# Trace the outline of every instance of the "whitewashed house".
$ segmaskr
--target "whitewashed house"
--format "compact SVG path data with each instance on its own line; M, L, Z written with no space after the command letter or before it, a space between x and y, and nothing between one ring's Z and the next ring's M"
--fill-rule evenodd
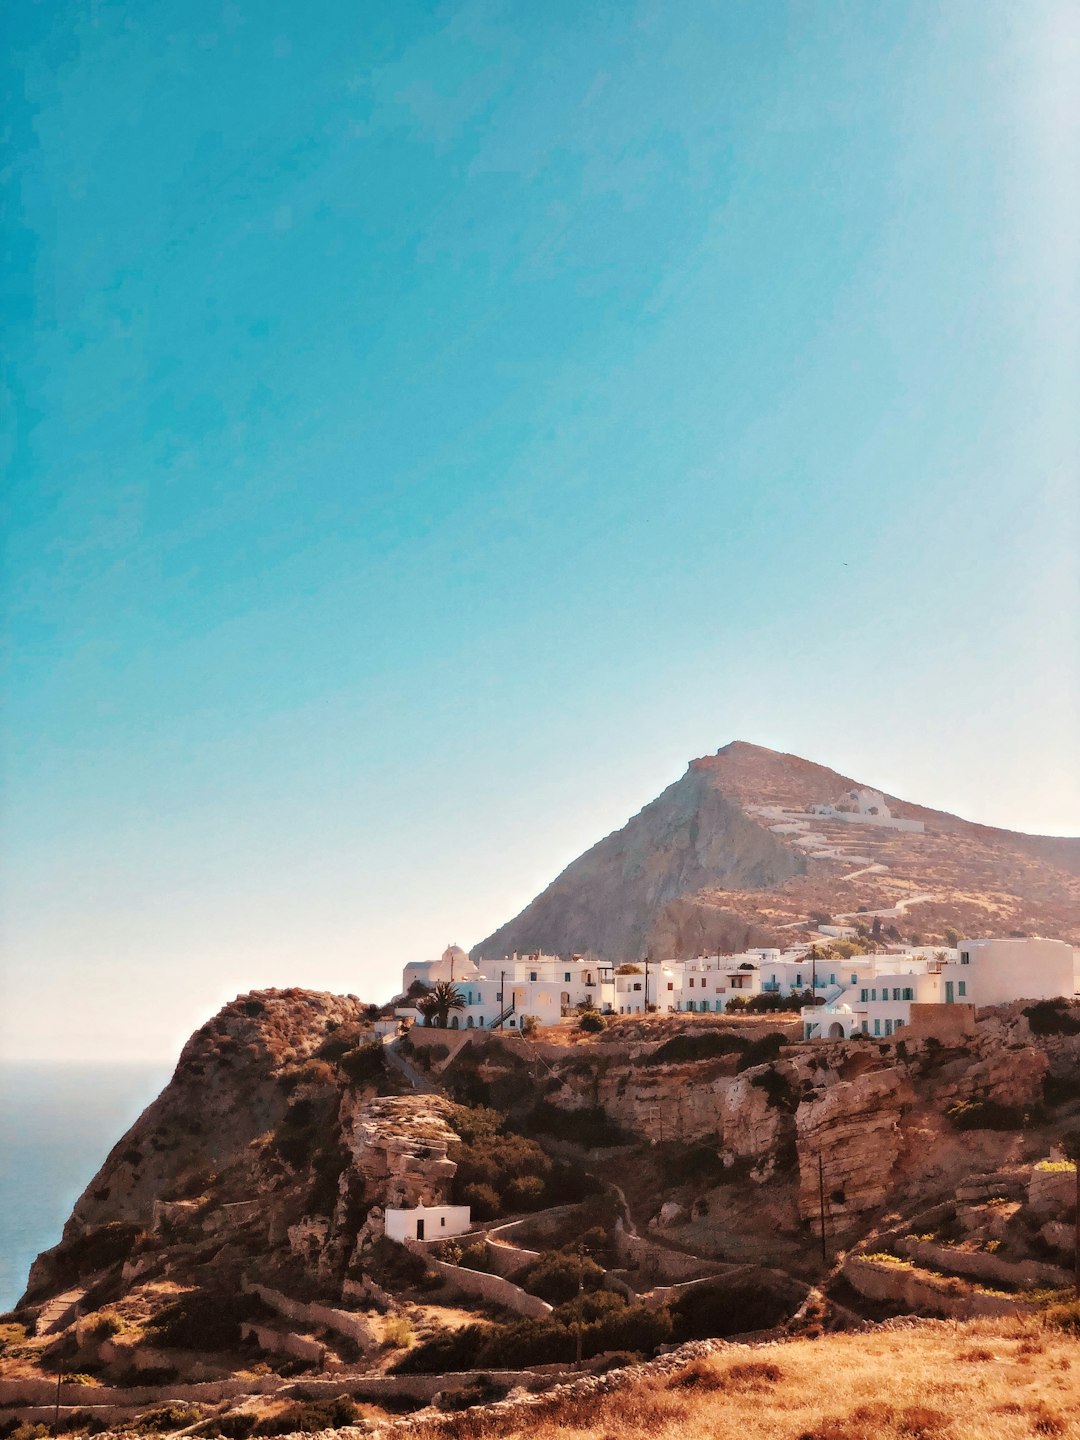
M463 1009L452 1011L447 1021L451 1029L519 1029L524 1016L534 1016L540 1025L553 1025L576 1015L577 1006L590 1002L600 1011L612 1014L615 996L614 967L576 955L567 960L554 956L535 954L522 957L516 955L497 962L484 962L482 967L468 960L468 969L456 962L453 983L465 1003ZM397 1008L398 1017L422 1020L412 1004ZM420 979L421 966L406 967L405 975ZM450 974L439 974L435 978L451 980Z
M1076 988L1073 947L1062 941L1030 937L963 941L954 949L913 948L896 953L855 957L844 965L850 982L828 997L825 1006L802 1008L804 1038L845 1038L857 1032L886 1039L910 1023L911 1004L967 1004L985 1006L1011 1002L1073 996Z
M386 1238L400 1243L407 1239L432 1240L447 1238L465 1233L471 1228L471 1207L467 1205L420 1205L410 1209L387 1208L384 1213L384 1228Z

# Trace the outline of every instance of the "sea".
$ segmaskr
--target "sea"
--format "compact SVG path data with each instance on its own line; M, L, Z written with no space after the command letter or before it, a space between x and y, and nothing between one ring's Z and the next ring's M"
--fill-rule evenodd
M31 1263L39 1252L56 1244L74 1203L105 1160L110 1149L167 1083L172 1068L159 1064L21 1064L0 1062L0 1315L12 1308L24 1290Z

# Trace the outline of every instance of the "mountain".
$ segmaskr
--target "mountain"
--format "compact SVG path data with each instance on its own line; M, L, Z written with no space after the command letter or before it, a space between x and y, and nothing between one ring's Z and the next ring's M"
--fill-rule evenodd
M625 824L576 859L520 913L474 947L473 958L490 959L514 952L591 952L616 962L650 954L662 958L803 938L812 932L812 917L876 917L883 931L926 940L944 939L950 928L968 936L1038 932L1080 943L1080 839L1028 835L989 827L900 799L805 759L736 740L710 756L691 761L685 774ZM859 819L854 813L860 805L882 811ZM834 807L831 815L812 814L812 806Z

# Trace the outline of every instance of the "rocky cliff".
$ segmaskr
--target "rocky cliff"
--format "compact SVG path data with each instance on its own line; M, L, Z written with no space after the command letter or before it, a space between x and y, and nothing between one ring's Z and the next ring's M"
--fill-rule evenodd
M573 862L529 906L473 948L474 958L493 959L509 953L590 951L607 959L665 958L800 938L810 933L812 915L876 916L883 929L910 939L944 940L951 928L971 937L1014 932L1050 935L1080 943L1080 839L1030 836L977 824L886 794L881 797L894 820L917 823L916 828L851 823L842 817L811 814L811 806L834 806L852 791L871 788L812 761L735 741L714 754L691 762L685 775L625 824Z

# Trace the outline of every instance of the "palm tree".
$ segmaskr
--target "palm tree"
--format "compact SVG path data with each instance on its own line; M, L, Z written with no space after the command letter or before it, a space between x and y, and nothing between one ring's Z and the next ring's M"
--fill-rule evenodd
M429 994L418 1003L417 1008L424 1017L425 1025L446 1028L451 1011L464 1010L466 1002L458 989L450 981L438 981Z

